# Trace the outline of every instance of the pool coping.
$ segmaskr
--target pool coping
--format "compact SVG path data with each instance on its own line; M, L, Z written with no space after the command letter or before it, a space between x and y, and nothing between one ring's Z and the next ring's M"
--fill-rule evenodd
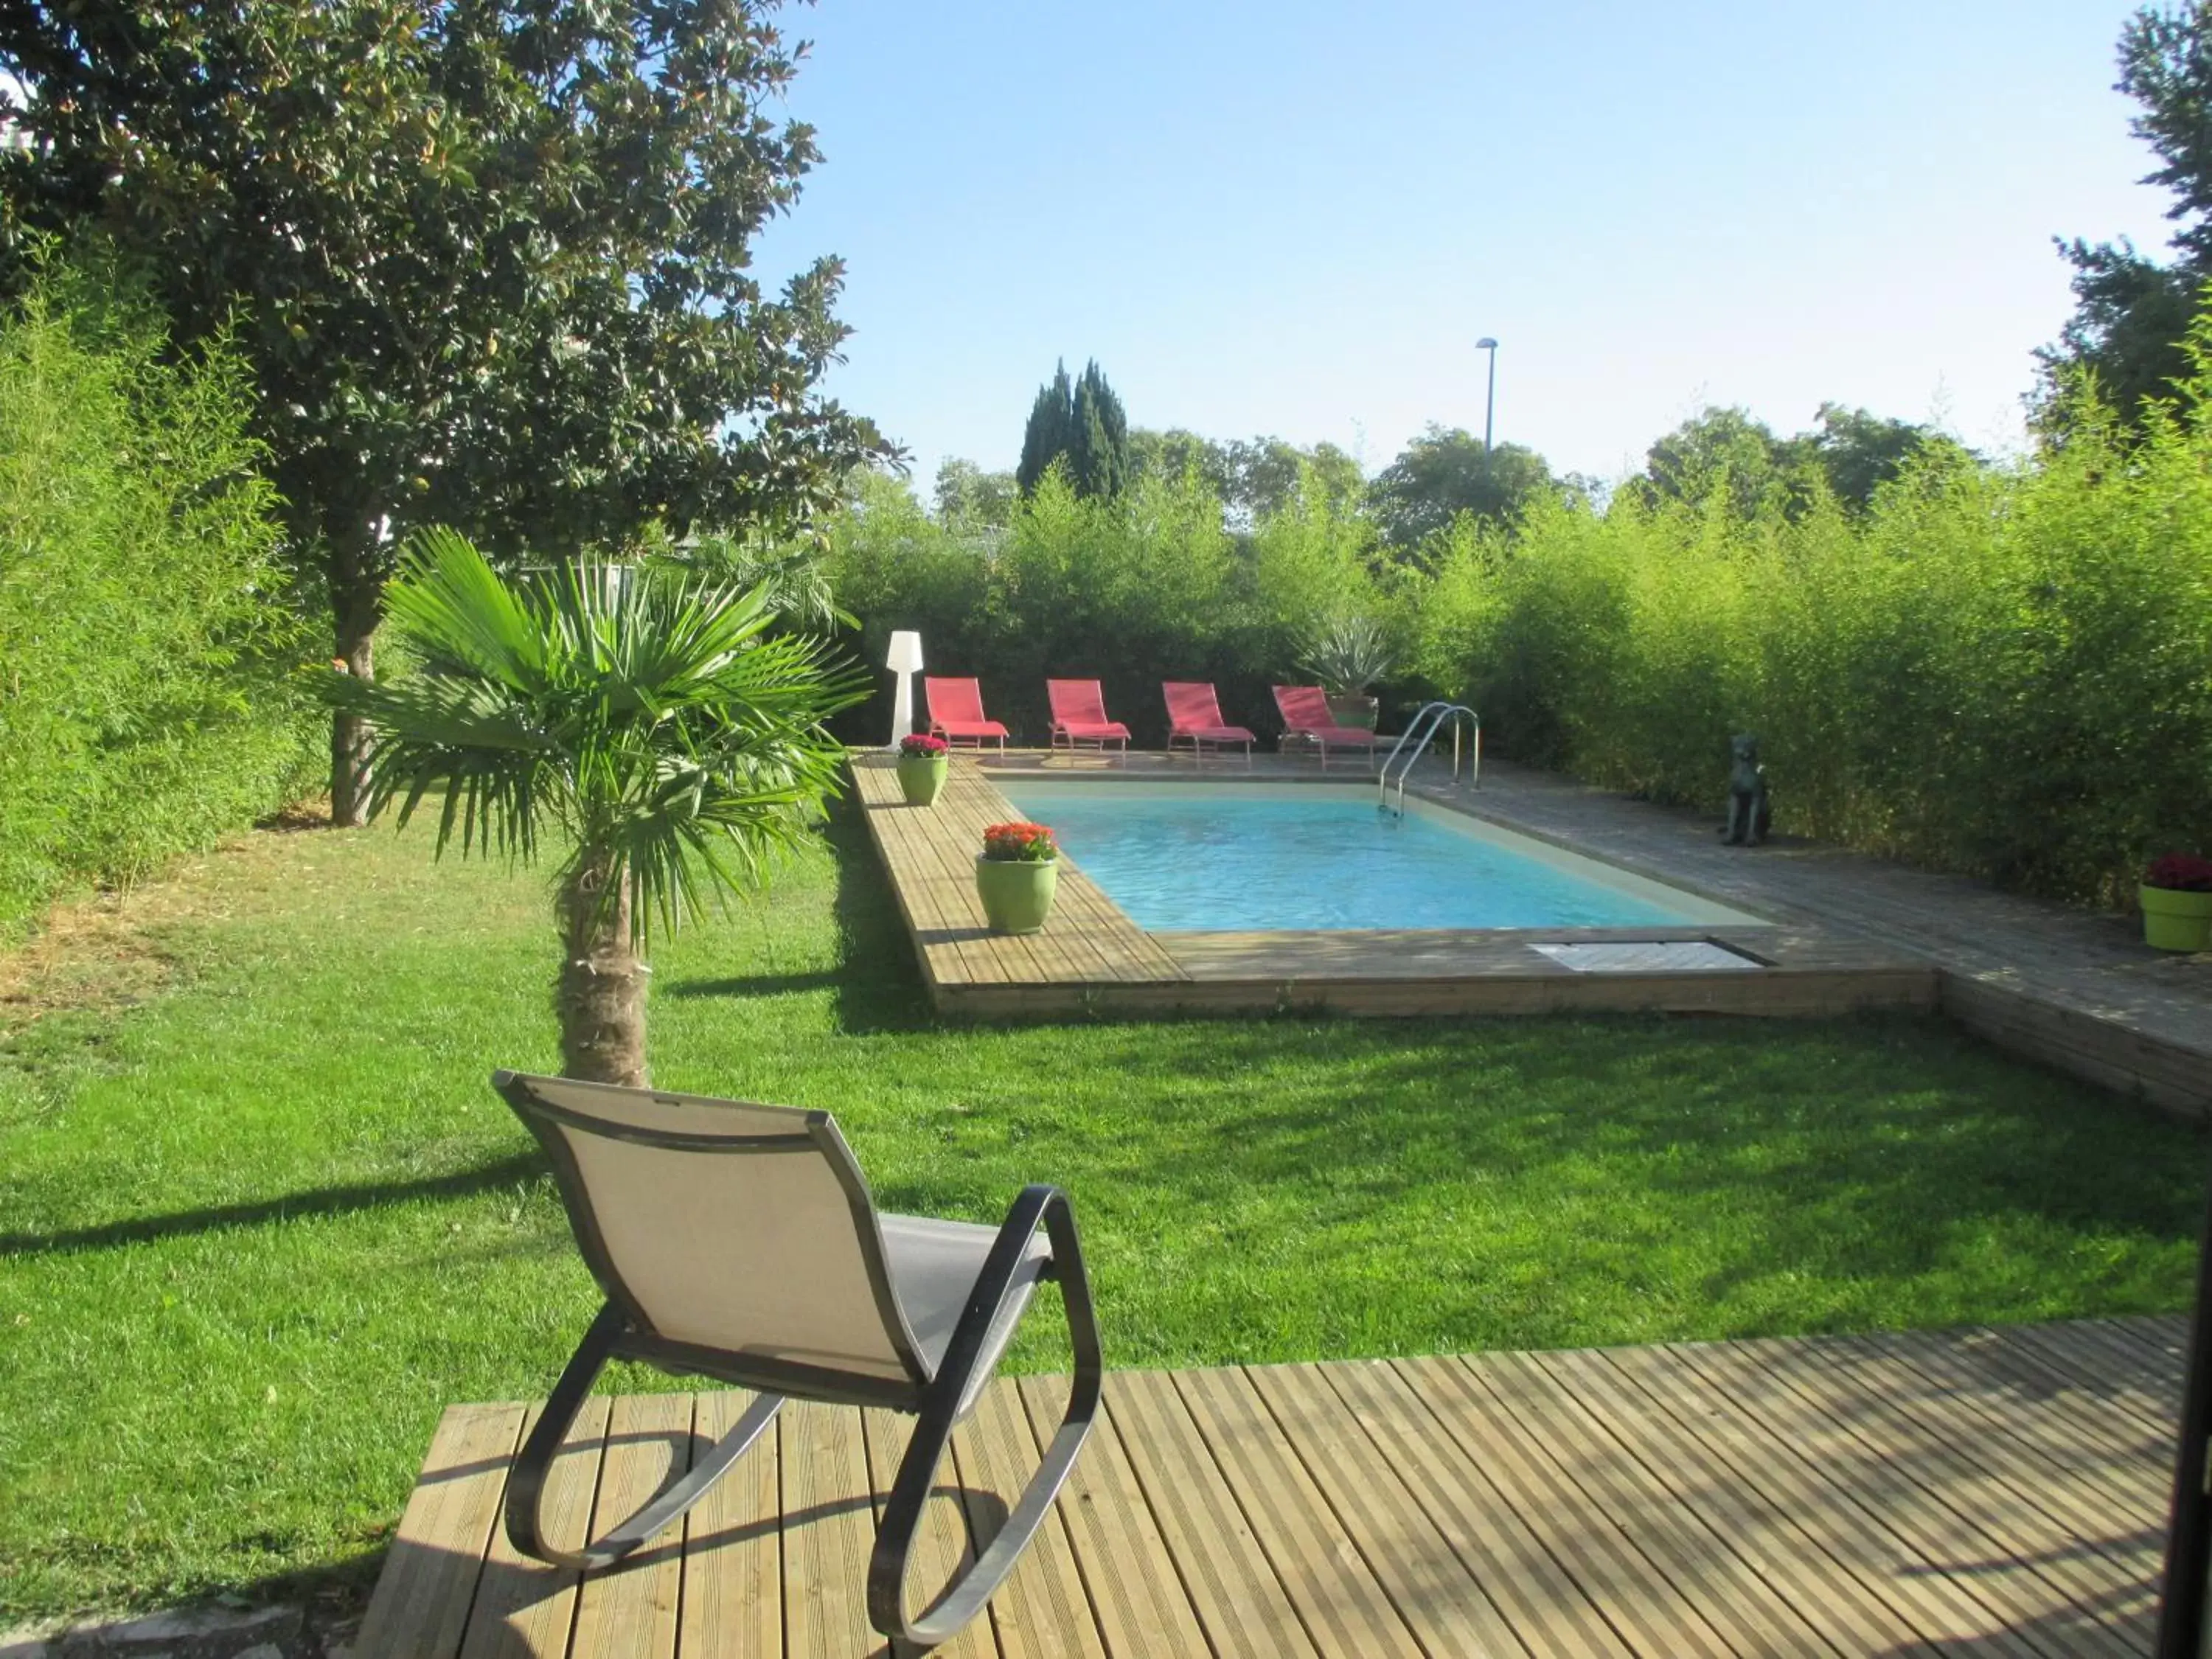
M1936 971L1927 961L1799 919L1616 928L1233 932L1146 931L1126 916L1072 857L1063 857L1054 917L1039 934L1007 937L989 931L975 894L972 866L984 823L1020 816L975 757L957 756L939 802L927 810L905 805L888 752L852 752L856 799L889 875L933 1005L943 1014L992 1018L1317 1012L1383 1016L1650 1011L1813 1017L1872 1007L1934 1008L1938 994ZM1533 943L1587 940L1712 943L1762 963L1757 969L1676 973L1579 972L1528 948ZM1358 784L1358 775L1284 768L1059 766L1017 756L1005 770L1113 786L1118 781ZM1410 790L1428 802L1526 836L1526 828L1470 809L1469 793L1439 767ZM1556 833L1529 837L1733 908L1742 902L1585 848Z

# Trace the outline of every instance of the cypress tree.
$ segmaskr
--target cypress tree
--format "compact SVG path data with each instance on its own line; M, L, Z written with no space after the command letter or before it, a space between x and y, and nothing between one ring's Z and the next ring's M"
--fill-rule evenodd
M1030 495L1054 460L1068 452L1074 422L1074 394L1063 362L1058 363L1053 381L1040 388L1028 421L1016 477L1018 489L1024 496Z
M1064 459L1073 487L1079 496L1110 499L1119 495L1132 475L1127 420L1123 407L1094 360L1088 363L1079 381L1072 383L1061 362L1052 381L1040 389L1026 427L1016 480L1024 495L1030 495L1054 461Z
M1130 471L1126 413L1094 359L1089 362L1073 395L1070 441L1070 466L1078 495L1109 500L1118 495L1127 481Z

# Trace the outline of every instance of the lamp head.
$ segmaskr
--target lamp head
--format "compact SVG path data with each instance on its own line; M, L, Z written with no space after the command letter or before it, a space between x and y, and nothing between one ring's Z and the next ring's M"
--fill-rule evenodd
M1476 349L1495 350L1499 343L1494 337L1484 337L1475 343Z
M920 633L911 630L897 630L890 635L886 666L895 672L909 673L920 671L924 666Z

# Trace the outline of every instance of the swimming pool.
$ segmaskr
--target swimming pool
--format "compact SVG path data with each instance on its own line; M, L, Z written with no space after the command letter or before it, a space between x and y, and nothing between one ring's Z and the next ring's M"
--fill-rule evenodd
M998 779L1002 793L1024 815L1053 827L1062 847L1135 924L1150 931L1562 928L1742 925L1760 919L1467 816L1409 798L1404 818L1378 811L1374 789L1358 787L1037 782Z

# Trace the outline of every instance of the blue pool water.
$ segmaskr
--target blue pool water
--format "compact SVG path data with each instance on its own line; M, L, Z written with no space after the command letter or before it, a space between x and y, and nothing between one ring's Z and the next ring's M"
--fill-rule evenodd
M1000 781L1001 790L1024 815L1053 827L1061 845L1133 921L1149 930L1233 930L1644 927L1707 920L1710 908L1689 895L1671 908L1653 884L1468 820L1411 811L1402 820L1378 811L1372 791L1166 786L1032 784Z

